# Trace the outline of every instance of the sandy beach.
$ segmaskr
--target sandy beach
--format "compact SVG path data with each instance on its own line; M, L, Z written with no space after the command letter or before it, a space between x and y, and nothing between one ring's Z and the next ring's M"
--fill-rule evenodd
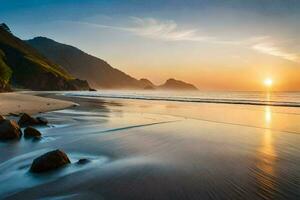
M46 112L61 109L77 105L70 101L64 101L55 99L39 97L33 95L34 93L30 94L14 92L10 92L12 93L0 93L0 115L18 114L21 113L36 114L42 112Z
M138 199L274 199L299 199L300 195L299 188L300 142L299 138L300 126L300 108L292 108L215 104L171 102L100 98L83 98L63 96L49 93L45 93L41 96L69 100L81 105L39 114L37 116L46 117L50 123L48 127L37 127L43 134L42 140L37 142L23 139L13 142L1 142L0 171L0 199ZM58 148L62 149L67 153L72 163L68 166L52 172L40 175L31 174L28 170L33 159L44 153ZM75 162L83 157L92 161L84 165L79 165Z

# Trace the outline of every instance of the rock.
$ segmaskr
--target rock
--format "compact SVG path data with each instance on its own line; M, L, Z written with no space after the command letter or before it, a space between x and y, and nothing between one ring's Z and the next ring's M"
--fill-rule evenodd
M21 114L13 113L9 113L10 116L19 117L20 115Z
M48 120L42 117L39 117L35 118L25 113L23 113L20 118L18 122L18 124L22 127L30 126L41 125L46 125L48 124Z
M32 141L37 142L41 140L41 136L34 136L32 140Z
M20 139L22 135L22 134L21 130L19 126L16 122L12 120L8 120L4 119L5 120L0 121L0 140L7 140Z
M67 155L62 151L58 149L57 150L51 151L33 160L30 170L30 171L34 173L40 173L50 171L61 167L66 165L70 163L70 161Z
M0 122L6 119L4 116L0 115Z
M24 131L24 137L29 138L33 137L35 138L39 138L41 137L41 133L36 129L32 127L27 127Z
M90 160L85 158L81 158L83 159L79 159L77 163L78 164L82 164L80 165L86 164L90 162Z
M40 125L47 125L48 124L48 120L46 118L42 117L37 117L36 119L39 121Z
M29 114L23 113L20 118L18 122L18 124L22 127L37 125L39 124L39 121L36 119L30 116Z
M90 88L89 91L98 91L96 89Z

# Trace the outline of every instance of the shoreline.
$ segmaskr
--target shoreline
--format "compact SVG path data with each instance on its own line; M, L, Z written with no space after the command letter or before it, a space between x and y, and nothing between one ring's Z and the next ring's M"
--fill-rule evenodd
M22 113L35 114L47 112L57 110L63 109L74 106L75 106L79 105L75 103L70 101L60 100L52 98L36 96L39 94L35 93L30 93L12 92L10 93L0 93L0 115L8 116L9 115L18 114Z
M299 195L295 182L299 176L299 135L293 134L286 134L286 131L299 131L299 127L294 124L300 120L300 110L296 109L289 111L277 108L263 109L256 109L231 105L222 105L167 102L111 99L93 99L63 96L55 92L23 92L31 97L44 97L48 100L57 99L80 104L80 106L40 114L39 116L49 120L49 126L39 126L35 127L43 134L41 140L37 141L22 138L18 141L0 143L2 150L0 158L0 198L7 199L56 199L61 198L84 199L163 199L209 199L213 196L217 199L260 199L263 195L267 199L296 199ZM35 158L55 149L60 149L68 155L71 163L60 169L41 175L33 175L29 173L31 163ZM80 159L89 159L88 163L80 165L76 162ZM259 126L265 125L266 130L251 126ZM274 184L276 188L270 188L270 182ZM242 126L235 126L238 122Z

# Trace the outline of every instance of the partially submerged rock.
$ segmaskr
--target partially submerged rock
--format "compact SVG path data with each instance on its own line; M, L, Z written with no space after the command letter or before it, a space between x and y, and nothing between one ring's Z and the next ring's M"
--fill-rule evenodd
M70 161L67 155L62 151L58 149L57 150L51 151L39 157L34 160L31 166L30 171L34 173L40 173L45 172L59 168L70 163Z
M83 159L79 159L77 163L78 164L82 165L86 164L90 162L90 160L86 158L81 158Z
M47 125L48 124L48 120L46 118L42 117L38 117L35 119L37 119L40 125Z
M10 116L19 117L20 115L21 114L15 113L9 113Z
M36 129L32 127L27 127L24 131L24 137L27 138L35 138L37 139L41 137L41 133Z
M32 117L28 114L27 113L23 113L20 118L18 122L18 124L22 127L37 125L39 123L38 120Z
M4 116L0 115L0 122L6 119Z
M15 121L11 120L6 120L5 118L1 120L0 121L0 140L9 140L20 139L22 135L22 134L21 130L19 126Z
M41 140L43 138L40 136L34 136L32 139L33 142L37 142Z
M35 118L26 113L23 113L20 118L18 122L18 124L22 127L30 126L41 125L47 125L48 123L47 119L41 117Z

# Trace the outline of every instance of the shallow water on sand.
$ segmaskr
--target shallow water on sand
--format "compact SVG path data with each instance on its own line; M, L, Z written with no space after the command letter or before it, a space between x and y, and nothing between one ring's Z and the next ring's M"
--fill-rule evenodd
M40 141L24 140L8 143L0 143L0 197L4 199L186 199L300 199L300 109L265 106L185 103L181 102L149 101L114 99L104 99L72 98L82 106L69 109L41 114L51 122L49 127L38 127L44 138ZM57 171L40 175L34 175L28 172L31 163L34 158L46 152L58 148L64 150L70 157L72 164ZM81 158L87 158L92 161L84 165L79 165L75 162Z

